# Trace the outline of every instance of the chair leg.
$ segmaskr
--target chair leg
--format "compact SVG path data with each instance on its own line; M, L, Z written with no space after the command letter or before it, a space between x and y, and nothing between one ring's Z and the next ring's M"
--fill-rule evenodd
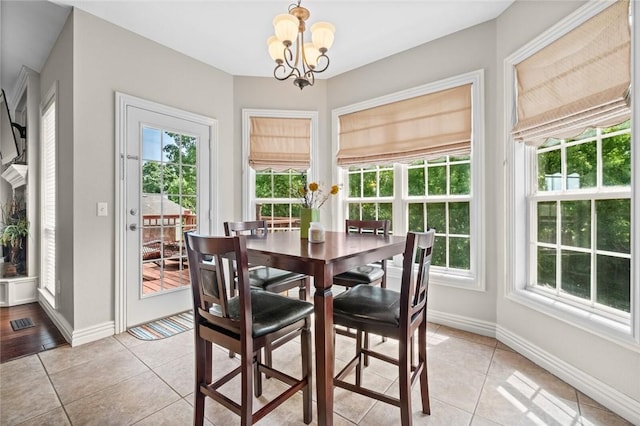
M299 287L299 299L305 301L307 300L307 289L310 285L310 278L306 277L301 283Z
M362 361L363 333L360 329L356 333L356 355L358 358L358 362L356 365L356 386L361 386L362 372ZM365 334L366 337L366 333Z
M212 348L211 343L204 340L196 336L195 341L195 364L194 415L194 426L202 426L204 422L205 396L200 390L200 385L211 383L211 378Z
M368 332L364 332L364 346L367 350L368 349L370 348L369 341L369 334ZM364 357L364 365L365 367L369 366L369 356L365 354Z
M426 414L430 414L430 406L428 385L427 356L427 349L426 338L427 330L426 321L425 319L419 327L418 346L418 354L419 364L424 366L420 374L420 386L422 406L422 412Z
M262 374L259 370L259 365L262 360L261 353L261 349L255 353L254 358L255 359L253 364L254 366L253 370L254 378L254 395L259 398L262 394Z
M252 405L253 401L252 389L253 391L253 370L255 363L255 354L252 356L248 354L241 357L241 370L240 374L241 378L241 394L240 413L239 411L241 425L252 425L253 409Z
M400 344L399 347L399 355L398 359L399 363L399 399L401 402L400 406L401 416L401 426L412 426L411 388L411 378L410 380L411 372L410 357L407 346Z
M308 318L305 322L305 326L302 330L301 334L302 368L302 375L306 378L307 382L306 386L302 389L303 393L303 420L305 424L310 424L312 420L312 376L311 353L311 342L310 321Z

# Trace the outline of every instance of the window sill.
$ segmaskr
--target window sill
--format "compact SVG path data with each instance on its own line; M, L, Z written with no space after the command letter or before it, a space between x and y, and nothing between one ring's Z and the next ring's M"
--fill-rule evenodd
M590 333L619 345L627 349L640 353L640 343L634 339L631 326L576 307L558 300L553 299L529 290L522 289L518 289L511 292L507 295L507 299L515 302Z

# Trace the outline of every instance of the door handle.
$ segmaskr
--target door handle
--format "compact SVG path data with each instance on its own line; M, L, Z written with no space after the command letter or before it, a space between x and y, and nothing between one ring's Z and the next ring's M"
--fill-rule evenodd
M132 231L136 231L137 229L137 224L134 223L129 225L129 229Z

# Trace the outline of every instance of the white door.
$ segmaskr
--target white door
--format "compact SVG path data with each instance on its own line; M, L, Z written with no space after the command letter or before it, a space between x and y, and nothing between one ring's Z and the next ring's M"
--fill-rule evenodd
M183 232L191 230L208 233L208 214L210 207L210 126L185 119L128 105L126 113L126 138L123 161L125 169L124 226L123 234L126 289L126 326L129 327L184 311L192 308L192 302L187 258L185 250Z

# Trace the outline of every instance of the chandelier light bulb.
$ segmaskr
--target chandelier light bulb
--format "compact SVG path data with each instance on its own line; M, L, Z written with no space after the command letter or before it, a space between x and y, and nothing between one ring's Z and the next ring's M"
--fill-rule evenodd
M312 41L316 48L320 51L322 51L322 49L329 50L333 43L334 39L335 27L333 24L326 22L319 22L311 26Z
M279 40L277 36L273 35L267 41L269 53L272 59L277 63L284 63L284 47L283 43Z
M298 27L299 23L298 19L294 16L289 14L280 14L275 17L273 21L273 25L275 30L276 37L282 42L287 42L293 43L296 39L298 32Z
M319 50L315 47L313 43L308 42L304 44L304 49L305 59L307 63L312 69L316 67L318 58L320 54Z

